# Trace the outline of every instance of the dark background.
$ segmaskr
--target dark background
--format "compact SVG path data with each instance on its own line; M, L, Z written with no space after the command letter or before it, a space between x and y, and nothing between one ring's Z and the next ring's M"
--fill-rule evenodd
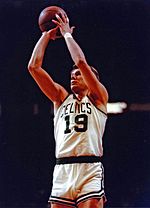
M108 201L106 207L150 207L150 135L149 131L150 125L150 114L149 110L144 110L130 111L130 105L134 103L144 104L150 102L150 91L149 76L150 60L149 56L150 44L150 0L52 0L1 0L0 3L0 208L15 207L29 207L43 208L47 207L47 200L50 193L53 168L55 162L54 155L53 120L53 111L51 102L43 95L32 79L27 69L27 65L31 55L34 46L41 35L37 21L41 10L48 6L53 5L61 6L67 13L70 19L71 25L75 25L74 37L80 45L84 52L89 63L97 68L101 75L101 80L108 89L110 98L109 102L125 101L128 105L128 110L121 114L110 114L108 120L104 137L104 154L105 178L105 187ZM43 66L51 75L55 80L69 89L69 82L70 70L73 64L63 39L49 43L44 60Z

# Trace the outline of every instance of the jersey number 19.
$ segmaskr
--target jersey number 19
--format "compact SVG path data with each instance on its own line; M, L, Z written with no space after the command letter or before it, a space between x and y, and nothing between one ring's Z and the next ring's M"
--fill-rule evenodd
M74 130L77 132L85 132L87 129L88 120L88 116L85 114L79 114L81 115L77 115L75 118L75 123ZM66 124L66 128L64 132L66 134L71 132L70 125L70 115L67 115L65 118Z

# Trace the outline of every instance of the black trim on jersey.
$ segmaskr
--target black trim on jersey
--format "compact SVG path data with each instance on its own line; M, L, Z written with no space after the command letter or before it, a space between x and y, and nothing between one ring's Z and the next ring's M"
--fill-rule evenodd
M100 189L102 190L90 192L82 195L77 198L76 200L80 199L80 198L93 194L95 195L100 193L100 192L104 191L104 189ZM104 194L103 192L102 194ZM94 195L92 195L92 196L93 196Z
M104 168L102 163L101 162L102 175L101 184L101 186L104 190Z
M90 156L74 156L68 157L56 158L56 163L57 165L64 164L80 163L88 163L101 162L101 157L92 155Z
M61 104L56 111L55 116L54 114L54 119L56 116L58 111L61 107L63 104L71 94L68 94Z
M81 102L81 100L79 100L77 96L73 93L73 99L75 99Z
M103 189L102 190L88 193L81 196L76 199L76 205L77 205L81 202L87 200L91 198L101 198L105 196L105 193Z
M60 106L64 103L71 94L68 94L61 104Z
M62 200L71 201L69 202L74 202L75 204L75 200L71 199L68 199L63 197L59 197L51 195L49 199L50 201L52 196L52 198L54 198Z
M92 102L91 98L87 95L87 96L91 102L96 108L97 109L105 115L107 116L107 113L106 113L100 109Z
M60 204L67 205L72 207L76 207L76 204L74 204L74 205L69 203L57 200L53 199L55 200L50 199L48 202L54 202Z
M106 195L103 193L100 195L95 195L89 196L85 198L80 200L77 202L76 201L76 205L77 205L82 202L89 199L93 198L97 198L100 199Z
M67 199L62 197L58 197L50 196L55 199L51 199L51 197L48 201L48 203L51 202L53 202L66 205L70 206L75 207L80 203L87 200L93 198L97 198L99 199L106 196L105 195L103 188L101 191L90 192L86 194L84 194L76 199L76 200ZM74 204L71 203L72 201ZM64 202L67 201L68 201L68 202ZM70 201L70 204L69 202Z

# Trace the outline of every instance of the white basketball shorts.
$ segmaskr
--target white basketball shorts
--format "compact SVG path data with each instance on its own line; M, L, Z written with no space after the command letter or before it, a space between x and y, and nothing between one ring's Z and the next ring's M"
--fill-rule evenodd
M71 207L76 207L79 203L92 198L96 198L101 199L99 198L105 197L104 188L104 171L103 166L101 162L96 162L94 163L82 163L64 164L56 165L54 169L53 178L53 183L51 195L49 199L49 202L60 203L64 205L73 206Z

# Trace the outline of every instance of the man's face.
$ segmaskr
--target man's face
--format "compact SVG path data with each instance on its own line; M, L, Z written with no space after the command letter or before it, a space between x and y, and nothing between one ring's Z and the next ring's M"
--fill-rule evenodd
M73 71L72 69L71 76L71 90L76 93L80 93L79 92L86 89L87 87L83 79L79 70L80 69L74 69Z

